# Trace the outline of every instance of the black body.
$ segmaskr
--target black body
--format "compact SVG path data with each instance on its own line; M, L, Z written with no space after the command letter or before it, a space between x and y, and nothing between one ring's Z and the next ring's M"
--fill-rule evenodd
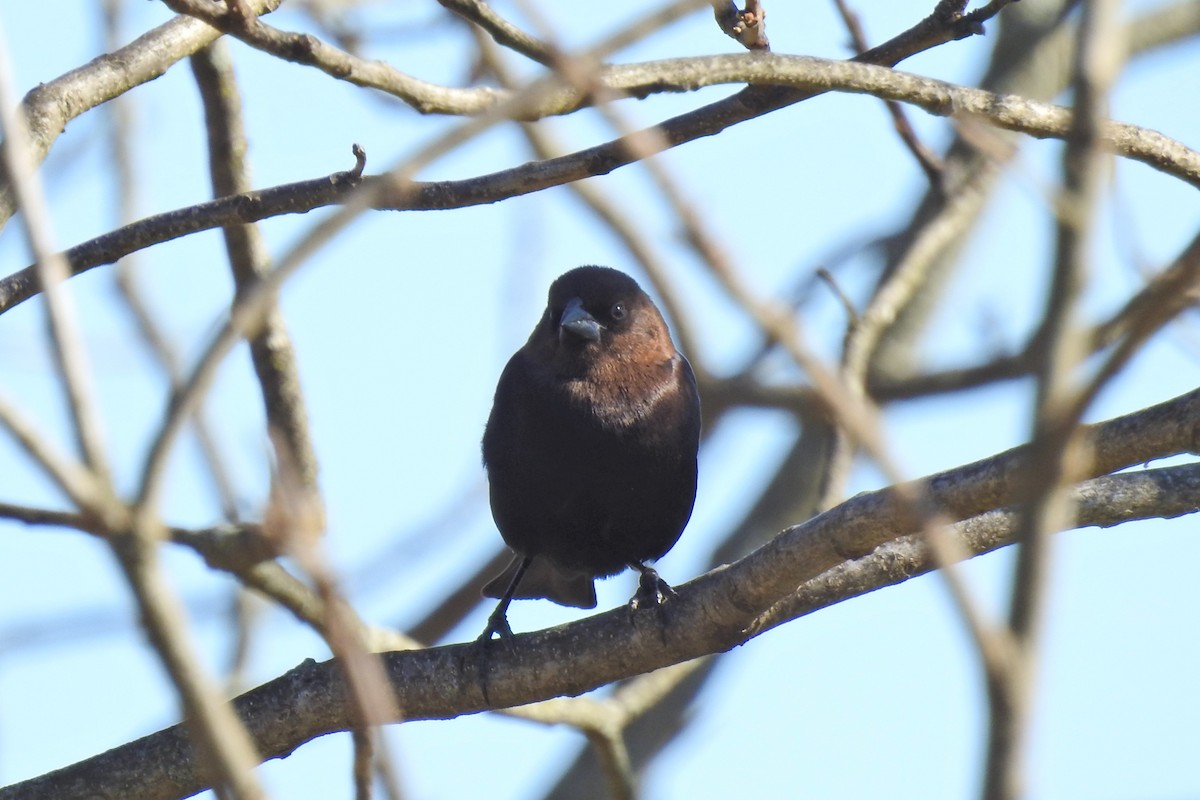
M550 288L547 310L524 346L510 359L499 381L482 443L493 517L506 543L519 555L510 568L485 588L485 594L502 598L507 586L515 597L544 597L566 605L595 607L593 580L632 567L658 580L644 562L661 557L675 544L691 515L696 492L700 410L694 375L686 359L676 351L660 312L633 279L613 269L582 266L561 276ZM513 577L522 564L529 568L513 587ZM507 602L497 609L502 621Z

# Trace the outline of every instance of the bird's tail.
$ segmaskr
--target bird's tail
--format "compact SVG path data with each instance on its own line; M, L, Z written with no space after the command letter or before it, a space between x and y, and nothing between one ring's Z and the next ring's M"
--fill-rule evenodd
M586 609L596 608L597 602L593 578L585 573L564 570L543 557L535 557L522 579L514 595L514 599L548 599L561 605ZM524 557L518 554L503 572L486 584L482 590L483 597L502 598Z

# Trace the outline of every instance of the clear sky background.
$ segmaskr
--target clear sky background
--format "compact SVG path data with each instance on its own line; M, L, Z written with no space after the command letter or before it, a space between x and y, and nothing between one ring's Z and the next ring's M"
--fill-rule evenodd
M482 561L498 539L487 509L477 446L500 368L535 323L551 279L581 262L633 269L625 252L563 188L479 208L442 212L367 214L320 253L287 287L282 300L299 358L329 513L328 552L361 614L374 623L404 627ZM686 729L644 778L646 797L965 797L975 795L982 759L987 709L977 662L943 585L932 575L830 608L764 635L725 657ZM1200 796L1199 581L1200 543L1194 518L1065 533L1057 538L1031 751L1030 798L1183 798ZM42 774L178 721L177 703L155 655L143 642L128 592L105 545L80 533L0 523L0 785ZM860 300L876 265L863 243L902 224L925 185L877 99L842 95L821 97L674 150L662 158L760 295L779 294L800 274L849 249L838 280ZM349 169L351 143L363 144L375 173L455 124L233 43L246 109L255 186L266 187ZM1031 140L992 201L922 356L931 364L958 364L992 343L1020 344L1040 312L1053 233L1045 192L1059 176L1059 146ZM538 797L585 740L575 731L486 715L395 727L388 738L415 798ZM1120 163L1103 211L1088 307L1097 317L1116 306L1197 232L1200 202L1195 190L1138 164ZM167 395L115 300L113 267L71 280L102 404L106 436L121 488L130 490ZM1027 437L1031 386L1023 382L892 409L887 416L889 445L912 477L951 467L1018 445ZM762 411L725 419L702 454L700 490L692 525L659 569L674 584L698 574L716 536L742 514L790 441L790 419ZM133 92L140 216L187 206L210 197L199 103L186 63ZM641 167L594 180L632 214L673 265L699 326L703 358L717 370L735 368L758 344L756 332L699 267ZM181 353L195 357L227 307L231 286L220 236L210 231L139 254L138 271ZM59 246L78 244L117 225L104 110L72 121L43 168ZM0 20L20 94L104 52L98 4L79 0L0 4ZM1194 41L1140 58L1126 71L1113 97L1113 114L1200 148L1200 46ZM268 474L260 404L244 351L226 364L209 406L248 516L259 510ZM380 38L366 52L429 81L461 82L462 31L445 24L412 36L394 33L415 21L441 18L433 0L392 0L360 9ZM0 386L64 444L68 441L35 299L0 317ZM1092 420L1127 413L1194 388L1200 375L1195 319L1156 339L1088 414ZM169 548L165 560L191 611L198 644L214 672L229 663L232 582L210 572L190 553ZM260 769L278 797L351 797L349 738L334 734ZM770 37L775 52L844 57L847 37L829 3L768 3ZM307 658L329 657L320 639L279 610L262 608L249 681L262 683ZM171 524L201 526L220 521L213 494L189 440L175 456L163 508ZM429 168L421 178L466 178L530 160L518 132L499 128ZM641 2L547 3L544 10L567 44L586 44L634 18ZM629 61L738 50L701 12L619 56ZM906 71L969 84L977 80L991 43L977 36L904 62ZM62 501L6 439L0 442L0 500L60 507ZM872 42L892 36L926 15L933 0L857 4ZM963 573L989 609L1003 610L1012 554L998 553L966 564ZM804 310L805 333L823 354L836 355L845 322L836 300L820 293ZM621 104L630 119L647 124L733 92L733 88ZM519 602L509 614L515 630L530 630L583 616L545 602ZM261 226L273 255L283 253L323 213L270 219ZM578 147L610 139L607 125L592 113L553 123L561 138ZM129 2L121 39L127 41L170 17L160 3ZM0 234L0 273L7 275L30 262L17 224ZM917 131L935 147L948 140L947 122L912 111ZM626 602L634 583L628 575L601 584L601 608ZM854 474L852 493L881 486L879 473L865 466ZM489 609L481 607L449 639L476 637ZM305 19L279 11L269 22L296 30Z

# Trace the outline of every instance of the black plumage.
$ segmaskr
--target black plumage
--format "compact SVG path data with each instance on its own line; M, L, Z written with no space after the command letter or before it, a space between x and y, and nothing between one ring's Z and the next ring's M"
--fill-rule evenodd
M631 601L635 607L658 602L672 591L647 564L673 548L691 515L696 492L700 410L694 374L687 360L677 352L659 310L633 279L614 269L586 265L563 274L550 287L546 311L526 343L512 356L500 378L482 444L493 516L502 536L516 555L510 567L483 589L486 596L502 598L482 637L510 634L505 612L512 598L545 598L564 605L591 609L597 604L593 580L632 568L642 573L638 592Z

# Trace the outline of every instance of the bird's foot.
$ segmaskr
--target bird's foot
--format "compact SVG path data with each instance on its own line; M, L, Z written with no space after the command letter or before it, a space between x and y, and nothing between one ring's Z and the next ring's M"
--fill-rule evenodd
M505 613L499 609L488 618L488 623L485 629L478 638L477 641L483 642L492 640L494 636L499 636L500 640L511 639L514 635L508 622Z
M665 581L658 574L653 568L636 563L631 565L640 572L639 585L637 590L629 602L629 607L635 611L645 608L653 608L661 605L668 600L678 596L677 592Z
M504 593L499 602L489 617L487 626L477 641L491 641L494 634L498 636L503 640L509 640L514 636L507 620L507 610L522 579L533 560L531 556L522 556L519 562L514 561L515 568L512 568L512 576Z

